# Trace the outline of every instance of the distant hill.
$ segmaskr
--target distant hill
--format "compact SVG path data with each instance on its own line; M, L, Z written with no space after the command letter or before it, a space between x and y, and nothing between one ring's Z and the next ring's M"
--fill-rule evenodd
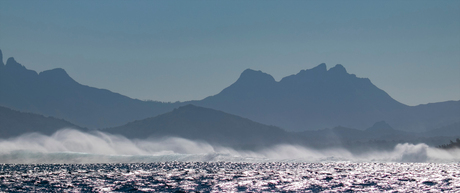
M6 138L18 136L25 133L34 132L38 132L47 135L51 135L56 131L63 128L71 128L80 130L84 131L87 130L64 120L51 117L46 117L41 115L30 113L26 113L17 111L4 107L0 106L0 138Z
M145 118L157 115L172 110L178 104L136 100L108 90L95 88L79 84L68 75L64 70L59 68L45 71L38 73L32 70L29 70L17 62L12 57L7 60L6 65L0 63L0 105L25 112L31 112L56 117L62 118L82 126L90 128L101 128L121 125L131 121Z
M154 117L136 121L127 124L119 127L104 129L102 131L116 134L120 134L130 138L136 138L159 137L172 136L185 138L195 140L201 140L213 144L238 147L251 147L263 145L269 145L279 143L288 143L294 138L290 134L279 128L273 126L269 126L254 122L248 119L226 113L221 111L191 105L187 105L173 110L173 111Z
M243 72L237 81L217 94L200 101L194 101L193 104L220 110L245 117L261 123L279 126L290 131L314 130L322 128L331 128L340 125L351 128L365 129L369 125L382 120L386 121L399 130L414 131L424 131L430 128L437 128L460 120L460 101L454 101L421 105L413 107L402 104L390 97L387 93L373 85L369 79L357 77L353 74L349 74L341 64L327 70L325 63L316 67L308 70L302 70L297 74L286 77L277 83L271 75L262 72L248 69Z

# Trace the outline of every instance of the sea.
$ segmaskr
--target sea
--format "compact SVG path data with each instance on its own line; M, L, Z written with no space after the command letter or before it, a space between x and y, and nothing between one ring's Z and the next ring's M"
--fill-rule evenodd
M421 144L399 144L390 150L376 150L358 153L341 148L314 149L288 144L272 146L257 150L238 150L180 138L130 140L120 136L114 136L102 133L84 133L73 130L62 130L50 136L30 134L8 139L0 140L0 192L460 192L460 149L444 150Z
M188 162L174 161L170 162L142 163L110 163L88 164L0 164L0 191L5 192L460 192L460 163L377 163L365 162L361 163L343 162L308 163L290 162L267 162L259 163L237 162Z

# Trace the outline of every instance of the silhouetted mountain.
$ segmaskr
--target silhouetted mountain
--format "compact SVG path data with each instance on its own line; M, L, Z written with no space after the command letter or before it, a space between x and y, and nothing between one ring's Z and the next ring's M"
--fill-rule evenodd
M223 111L250 119L265 124L278 126L286 130L295 131L315 130L323 128L333 128L339 125L349 128L356 128L362 130L378 121L384 120L398 130L421 132L431 129L438 128L460 121L460 101L452 101L420 105L413 107L402 104L391 98L387 93L373 85L369 79L357 77L353 74L349 74L341 64L327 70L326 64L321 64L314 68L301 71L297 74L288 76L277 82L273 77L265 73L248 69L243 72L237 81L217 94L198 101L192 101L180 103L166 103L136 100L104 89L99 89L82 85L75 81L62 69L54 69L38 73L27 69L10 57L5 66L1 61L0 70L0 105L26 112L31 112L65 119L82 126L93 128L104 128L118 126L134 120L138 120L168 112L177 107L187 104L192 104ZM0 59L3 57L0 50Z
M173 136L196 140L202 140L210 143L228 146L247 147L252 147L262 145L267 145L290 141L291 135L283 130L273 126L269 126L254 122L248 119L233 115L224 112L192 105L187 105L175 109L171 112L154 117L132 122L122 126L113 128L103 129L103 131L116 134L120 134L129 138L139 138L156 137Z
M423 131L429 128L435 128L447 123L460 120L460 101L450 102L448 106L438 103L411 107L400 103L392 98L385 92L374 85L366 78L358 78L353 74L349 74L341 64L327 70L325 63L308 70L302 70L298 74L289 76L277 82L269 75L260 71L248 69L244 71L236 82L223 90L219 94L205 98L204 100L191 102L194 104L227 112L248 118L261 123L279 126L291 131L315 130L319 128L329 128L341 125L346 127L363 129L367 126L381 120L386 120L400 130Z
M41 115L30 113L25 113L17 111L4 107L0 106L0 138L7 138L21 135L22 134L32 132L38 132L43 134L50 135L56 131L63 128L70 128L77 129L85 131L87 129L84 129L71 123L61 119L57 119L52 117L46 117Z
M0 105L27 112L31 112L56 117L63 118L79 125L91 128L98 128L122 125L130 121L141 119L157 115L171 110L180 104L166 103L136 100L104 89L99 89L79 84L70 77L64 70L59 68L42 72L38 74L34 70L29 70L14 60L14 58L9 58L5 66L2 64L0 68Z

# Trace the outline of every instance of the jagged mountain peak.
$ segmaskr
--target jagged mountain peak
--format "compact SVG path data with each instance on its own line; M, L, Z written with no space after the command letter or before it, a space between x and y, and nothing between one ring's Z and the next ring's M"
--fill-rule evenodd
M201 106L217 109L247 117L253 120L279 126L291 130L309 130L340 125L362 129L382 119L378 117L393 109L400 109L406 107L392 98L385 92L374 85L367 79L358 78L353 74L349 74L343 66L339 64L328 70L326 64L322 63L314 68L301 71L297 74L283 78L280 82L276 82L271 76L265 73L248 69L244 71L239 80L218 94L207 98L197 104ZM362 116L367 117L366 121L352 122ZM325 119L324 116L329 116L328 120L317 124L317 119ZM305 118L296 118L300 115L305 115ZM296 120L294 121L283 121L285 120ZM348 112L343 114L340 112Z

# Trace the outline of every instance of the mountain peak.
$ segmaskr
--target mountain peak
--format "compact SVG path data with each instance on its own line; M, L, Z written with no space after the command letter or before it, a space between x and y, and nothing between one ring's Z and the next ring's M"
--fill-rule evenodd
M319 71L323 71L326 72L327 71L327 67L325 63L322 63L317 66L309 70Z
M39 77L49 81L58 81L61 83L76 83L67 73L64 69L60 68L54 68L56 69L48 70L44 71L39 73Z
M7 59L6 66L14 68L19 67L26 68L20 64L18 62L17 63L13 57L11 57Z
M274 78L270 75L259 70L260 71L256 71L251 69L245 69L247 70L243 71L239 78L237 82L246 82L244 83L251 82L255 82L259 83L264 82L276 82Z
M345 68L345 67L340 64L337 64L337 65L331 68L331 70L330 68L328 72L336 74L347 74L347 72Z
M33 73L36 74L36 72L32 70L28 70L26 67L15 61L16 60L12 57L9 57L7 61L5 67L5 69L7 69L13 72L20 73L22 73L30 71L29 73Z

